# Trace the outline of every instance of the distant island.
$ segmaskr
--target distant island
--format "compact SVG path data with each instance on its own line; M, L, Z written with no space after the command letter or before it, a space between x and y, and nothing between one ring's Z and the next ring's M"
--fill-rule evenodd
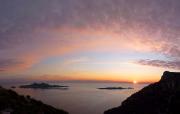
M47 105L30 97L31 96L25 96L19 95L15 92L11 90L3 89L5 88L0 87L0 114L68 114L68 112L58 109L55 108L49 105Z
M160 81L149 85L138 92L132 95L123 102L122 102L121 106L105 111L104 114L180 114L180 72L171 72L165 71Z
M21 88L26 88L39 89L68 89L69 86L53 85L48 84L46 83L33 83L29 85L22 85L18 87Z
M12 89L16 88L16 86L11 86Z
M122 87L105 87L103 88L97 88L99 89L112 90L116 90L129 89L134 89L130 87L126 88Z

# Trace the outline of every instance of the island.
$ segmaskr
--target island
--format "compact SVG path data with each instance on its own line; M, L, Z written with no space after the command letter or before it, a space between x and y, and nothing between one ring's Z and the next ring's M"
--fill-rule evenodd
M29 96L25 96L19 95L15 92L13 90L5 89L1 87L0 88L0 114L68 114L68 112L58 109L55 108L49 105L45 104L40 101L34 99Z
M39 89L61 89L65 90L68 89L69 86L56 85L52 85L45 83L33 83L29 85L22 85L18 87L21 88L26 88Z
M11 86L12 89L15 89L17 87L15 86Z
M154 83L149 85L138 92L132 95L123 102L122 102L121 106L105 111L104 114L180 114L180 108L179 110L180 104L180 72L171 72L165 71L162 76L159 82Z
M116 90L129 89L134 89L131 87L126 87L128 88L120 87L105 87L103 88L96 88L99 89L112 90Z

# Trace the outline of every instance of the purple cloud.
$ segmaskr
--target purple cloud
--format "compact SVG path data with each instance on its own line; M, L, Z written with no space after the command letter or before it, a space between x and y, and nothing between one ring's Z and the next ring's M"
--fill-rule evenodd
M179 15L180 8L180 4L179 0L97 0L34 0L27 0L29 1L17 0L10 1L6 0L0 2L0 67L1 72L9 67L15 66L22 63L13 59L8 60L4 59L13 57L24 58L28 55L36 61L34 58L41 58L38 56L50 56L49 52L54 51L54 43L60 47L65 45L70 46L79 40L80 45L82 40L85 45L91 43L92 36L88 38L84 37L77 39L73 37L77 34L71 34L72 30L89 30L99 31L102 29L117 35L120 37L116 39L108 38L115 42L119 42L119 48L125 41L137 48L136 41L141 45L139 51L151 47L150 52L160 53L177 61L179 61L180 55L180 50L179 46L180 42L180 13ZM164 62L159 60L148 62L151 66L158 66L161 62L165 66L178 68L174 61ZM54 36L47 33L42 33L41 29L51 30L55 30L60 28L58 32L60 34L58 38L54 38ZM68 28L68 31L71 36L66 37L61 29ZM54 39L58 39L58 41L53 41ZM99 42L102 40L98 37ZM142 61L139 63L147 63ZM50 51L43 51L47 49ZM172 63L172 66L168 65ZM154 63L157 62L157 65Z
M0 72L5 72L9 70L11 70L12 67L14 70L14 67L17 67L22 65L25 64L21 61L13 59L6 59L4 60L0 60Z
M180 70L180 61L170 61L156 60L141 60L137 61L138 64L145 65L153 66L157 67L168 68Z

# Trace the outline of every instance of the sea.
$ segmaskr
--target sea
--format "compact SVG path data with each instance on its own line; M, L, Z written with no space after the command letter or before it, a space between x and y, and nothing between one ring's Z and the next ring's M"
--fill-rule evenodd
M62 109L66 111L70 114L103 114L103 112L109 109L120 106L122 102L134 93L138 91L144 87L148 85L149 84L143 84L123 83L113 83L91 82L87 83L79 82L73 82L69 83L67 82L65 83L50 83L53 84L57 84L62 85L69 86L69 89L65 90L57 89L28 89L18 88L19 85L10 85L6 86L6 88L10 88L12 86L16 86L15 90L14 88L13 90L17 92L18 94L23 95L30 95L31 97L41 101L56 108ZM102 90L97 88L102 88L104 87L131 87L135 89L112 90Z

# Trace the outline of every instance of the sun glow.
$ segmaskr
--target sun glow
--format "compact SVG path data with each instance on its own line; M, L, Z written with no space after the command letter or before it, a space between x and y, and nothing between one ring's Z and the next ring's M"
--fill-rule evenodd
M135 80L134 79L133 84L137 84L137 81Z

